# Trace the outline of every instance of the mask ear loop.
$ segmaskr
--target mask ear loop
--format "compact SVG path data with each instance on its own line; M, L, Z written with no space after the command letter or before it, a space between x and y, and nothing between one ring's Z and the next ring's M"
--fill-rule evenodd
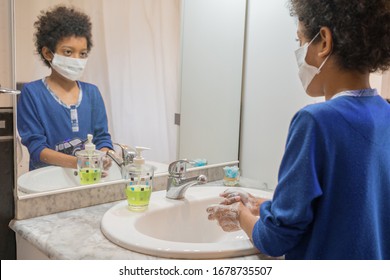
M317 74L316 72L317 76L321 71L322 68L328 59L331 55L331 53L330 53L321 64L319 68L318 69Z
M52 60L48 63L52 64L51 63L55 56L55 52L54 54L49 48L49 50L52 55Z
M309 43L308 46L311 45L314 40L320 35L320 30L313 38Z
M318 69L317 74L316 72L317 76L321 71L322 68L328 59L332 54L333 49L333 45L332 44L332 48L329 54L321 64ZM314 40L320 33L320 32L312 39Z
M331 56L332 52L331 50L331 52L321 64L319 67L317 72L316 73L317 76L321 71L322 68L330 56ZM309 43L308 46L309 47L316 38L320 35L320 30L313 38Z

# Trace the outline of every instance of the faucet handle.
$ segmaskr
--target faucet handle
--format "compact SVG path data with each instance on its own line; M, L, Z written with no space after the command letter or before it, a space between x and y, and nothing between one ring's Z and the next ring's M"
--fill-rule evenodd
M123 159L116 154L115 151L111 150L110 150L106 152L106 155L113 159L116 163L118 166L122 166L124 163Z
M122 153L129 148L128 147L128 146L123 144L117 143L113 143L113 144L118 146L119 147L120 147Z
M168 171L170 175L175 176L182 177L180 176L186 172L186 164L190 164L191 163L187 160L178 160L169 164Z
M126 165L133 162L134 156L135 158L135 153L134 148L131 147L123 144L117 143L112 143L115 145L119 146L121 150L122 159L124 163L124 165Z

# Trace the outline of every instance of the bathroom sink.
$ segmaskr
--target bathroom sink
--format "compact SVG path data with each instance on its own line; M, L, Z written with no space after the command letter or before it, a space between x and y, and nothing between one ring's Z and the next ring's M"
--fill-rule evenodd
M24 174L19 177L17 182L19 190L25 193L35 193L59 190L73 187L77 187L81 186L80 182L75 169L59 167L57 166L48 166L31 171ZM101 179L99 185L118 180L122 180L121 172L119 167L113 164L110 169L107 177Z
M259 253L247 236L244 231L224 232L215 221L208 221L206 209L210 204L220 203L222 199L218 195L229 187L207 185L188 188L184 200L172 200L165 197L166 191L153 192L148 210L142 213L130 212L127 207L127 201L122 201L114 206L104 214L101 223L101 229L106 238L118 245L127 249L141 253L166 258L191 259L203 259L226 258L250 255ZM253 189L241 188L255 195L271 199L271 193Z
M51 191L56 191L56 190L82 186L79 181L79 177L75 173L75 169L66 168L55 166L47 166L49 167L40 168L26 173L20 176L17 181L18 189L22 192L30 194L31 193L37 193ZM113 183L115 181L122 180L121 170L118 165L112 164L109 170L107 177L102 178L100 182L93 186L99 186ZM151 161L146 161L146 163L156 167L155 173L167 172L168 168L167 164ZM83 185L87 187L92 185Z

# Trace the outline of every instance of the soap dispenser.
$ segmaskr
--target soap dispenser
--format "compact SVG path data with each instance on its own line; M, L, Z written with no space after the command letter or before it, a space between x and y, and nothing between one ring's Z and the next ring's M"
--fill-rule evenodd
M155 168L154 166L145 163L145 159L143 158L142 153L145 150L149 150L149 148L141 147L138 146L134 148L136 155L134 159L132 164L125 166L125 171L126 173L125 178L128 182L126 188L126 193L128 204L129 210L139 212L145 211L148 207L152 191L152 186Z
M82 185L92 184L100 182L103 168L103 158L105 154L104 152L97 150L95 146L92 141L93 137L93 134L87 134L87 141L84 146L84 150L76 152L78 172L81 186Z

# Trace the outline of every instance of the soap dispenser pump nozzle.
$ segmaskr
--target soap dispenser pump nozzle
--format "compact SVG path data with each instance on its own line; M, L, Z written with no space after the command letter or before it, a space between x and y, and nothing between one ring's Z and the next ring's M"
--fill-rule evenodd
M133 161L135 163L133 164L140 165L145 164L145 160L142 156L142 152L145 150L150 150L150 148L137 146L135 147L136 155Z
M87 153L91 153L91 154L96 150L96 146L94 145L92 141L93 137L93 135L92 134L88 134L87 137L87 141L85 145L84 144L85 148L85 149Z

